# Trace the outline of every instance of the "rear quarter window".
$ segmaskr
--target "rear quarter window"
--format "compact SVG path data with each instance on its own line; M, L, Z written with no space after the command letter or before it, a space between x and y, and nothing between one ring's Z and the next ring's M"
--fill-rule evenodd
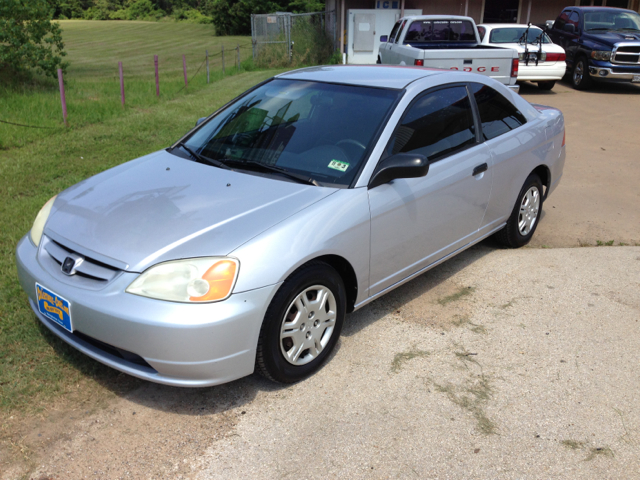
M519 127L526 123L526 119L522 113L507 99L494 89L485 85L477 83L471 83L470 88L475 98L479 113L482 127L482 134L485 141L490 140Z

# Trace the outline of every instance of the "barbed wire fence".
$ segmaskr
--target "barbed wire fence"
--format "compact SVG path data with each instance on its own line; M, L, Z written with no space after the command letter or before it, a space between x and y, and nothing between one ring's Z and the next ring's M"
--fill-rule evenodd
M223 44L219 52L211 54L206 50L201 62L196 72L187 79L186 61L183 65L183 71L185 78L185 82L183 86L173 93L167 95L168 98L172 98L179 94L184 90L188 88L188 84L193 82L195 78L199 75L206 64L207 83L210 83L209 66L210 60L220 57L223 76L227 73L227 66L235 67L236 72L240 73L241 67L241 51L245 51L245 59L247 51L252 50L252 43L246 43L244 44L237 44L235 48L225 50ZM66 101L64 93L64 83L60 71L59 83L64 125L56 126L44 126L27 124L4 119L0 119L1 124L24 128L55 130L56 129L64 129L67 124L67 114ZM119 78L121 86L121 96L120 101L124 104L124 81L126 74ZM225 53L232 56L229 63L225 63ZM113 77L117 80L117 75L108 74L104 77ZM158 77L156 74L156 90L158 87ZM118 100L114 95L114 102Z

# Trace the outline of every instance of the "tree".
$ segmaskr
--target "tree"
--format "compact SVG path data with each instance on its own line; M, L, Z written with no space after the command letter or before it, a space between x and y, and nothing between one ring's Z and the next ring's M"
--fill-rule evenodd
M216 35L246 35L251 34L251 14L256 14L271 13L277 11L284 11L289 3L285 0L211 0L205 6L206 9L205 13L211 16L216 30Z
M47 0L0 0L0 66L7 67L18 72L34 69L46 75L55 77L58 68L66 69L67 64L62 61L62 57L66 55L59 24L51 22L53 11Z

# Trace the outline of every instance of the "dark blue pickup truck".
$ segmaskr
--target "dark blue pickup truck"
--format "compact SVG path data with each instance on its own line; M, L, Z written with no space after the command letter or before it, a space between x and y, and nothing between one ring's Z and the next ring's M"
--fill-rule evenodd
M573 87L580 90L587 89L596 81L640 83L640 15L634 11L616 8L600 7L566 7L548 32L554 43L561 45L566 51L567 72L569 73Z

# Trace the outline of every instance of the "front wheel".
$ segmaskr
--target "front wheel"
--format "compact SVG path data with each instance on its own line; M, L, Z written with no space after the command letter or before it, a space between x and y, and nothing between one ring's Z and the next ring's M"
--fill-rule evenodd
M505 227L494 235L498 242L510 248L519 248L529 243L537 227L542 208L543 198L543 187L540 178L537 174L531 174L526 180L519 194L515 205Z
M584 57L580 57L576 62L573 69L571 77L572 85L574 89L581 90L586 90L591 87L593 82L590 76L588 68L588 60Z
M274 297L268 309L262 326L258 343L256 359L256 370L264 376L274 381L282 383L293 383L311 375L321 367L337 343L346 313L346 295L343 281L335 269L323 262L313 262L302 267L292 274L282 285Z
M552 89L555 85L556 82L554 81L542 81L538 82L538 88L542 90L546 90L548 91Z

